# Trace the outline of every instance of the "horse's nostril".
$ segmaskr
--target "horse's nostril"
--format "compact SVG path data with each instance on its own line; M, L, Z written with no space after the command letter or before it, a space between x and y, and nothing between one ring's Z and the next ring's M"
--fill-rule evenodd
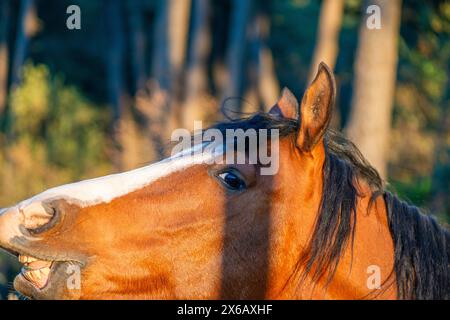
M44 203L43 201L42 206L47 213L53 217L56 213L56 208L49 203L45 202Z
M50 204L38 201L30 204L20 209L23 219L23 226L29 231L33 233L39 233L47 229L48 226L55 216L57 212L55 208Z

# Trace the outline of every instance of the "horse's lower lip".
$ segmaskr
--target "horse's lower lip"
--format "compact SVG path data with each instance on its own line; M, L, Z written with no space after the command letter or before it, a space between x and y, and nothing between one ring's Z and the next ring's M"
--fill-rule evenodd
M14 279L14 289L24 297L31 299L45 299L43 300L52 299L79 299L81 294L81 287L80 279L76 278L69 278L75 274L72 268L82 268L82 263L71 260L59 260L55 259L52 263L46 285L42 287L34 282L26 278L22 272Z
M43 289L47 284L50 277L51 267L47 267L39 269L33 270L29 270L24 267L21 272L21 273L25 279L31 283L39 289Z
M39 289L43 289L47 284L49 280L51 271L53 265L53 261L47 261L38 259L33 257L20 255L19 257L19 261L24 264L21 273L22 277Z

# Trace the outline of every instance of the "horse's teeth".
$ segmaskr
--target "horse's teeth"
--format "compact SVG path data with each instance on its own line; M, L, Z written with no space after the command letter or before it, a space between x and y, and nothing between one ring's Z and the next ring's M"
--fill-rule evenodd
M39 269L44 268L51 265L51 261L40 260L33 257L21 255L19 255L18 259L20 263L21 263L30 269Z
M19 254L19 258L18 258L20 263L24 264L28 264L34 262L39 260L35 258L30 256L20 255Z
M37 261L39 260L33 257L28 256L27 259L27 263L31 263L35 261Z

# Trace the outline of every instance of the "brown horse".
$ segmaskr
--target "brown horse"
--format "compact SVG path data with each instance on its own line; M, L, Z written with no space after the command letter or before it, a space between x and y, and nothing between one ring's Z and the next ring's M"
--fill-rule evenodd
M322 63L317 75L306 91L300 105L287 88L269 113L259 113L251 117L217 124L214 128L222 132L233 129L277 129L279 133L279 148L270 150L278 157L279 167L275 175L261 175L262 164L228 164L208 161L235 151L224 148L221 152L190 153L185 152L141 169L53 188L0 212L0 246L18 256L24 267L13 283L15 288L24 295L32 298L129 299L260 299L396 299L450 299L449 233L438 225L433 218L420 214L417 208L408 205L383 190L382 182L376 171L367 163L353 144L328 129L335 98L334 74Z

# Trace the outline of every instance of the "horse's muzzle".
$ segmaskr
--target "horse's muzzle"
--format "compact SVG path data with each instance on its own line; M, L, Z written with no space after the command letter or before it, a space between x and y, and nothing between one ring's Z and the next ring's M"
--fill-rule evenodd
M11 249L11 240L14 238L22 235L21 228L21 216L18 207L13 207L9 208L0 210L0 247L7 249Z

